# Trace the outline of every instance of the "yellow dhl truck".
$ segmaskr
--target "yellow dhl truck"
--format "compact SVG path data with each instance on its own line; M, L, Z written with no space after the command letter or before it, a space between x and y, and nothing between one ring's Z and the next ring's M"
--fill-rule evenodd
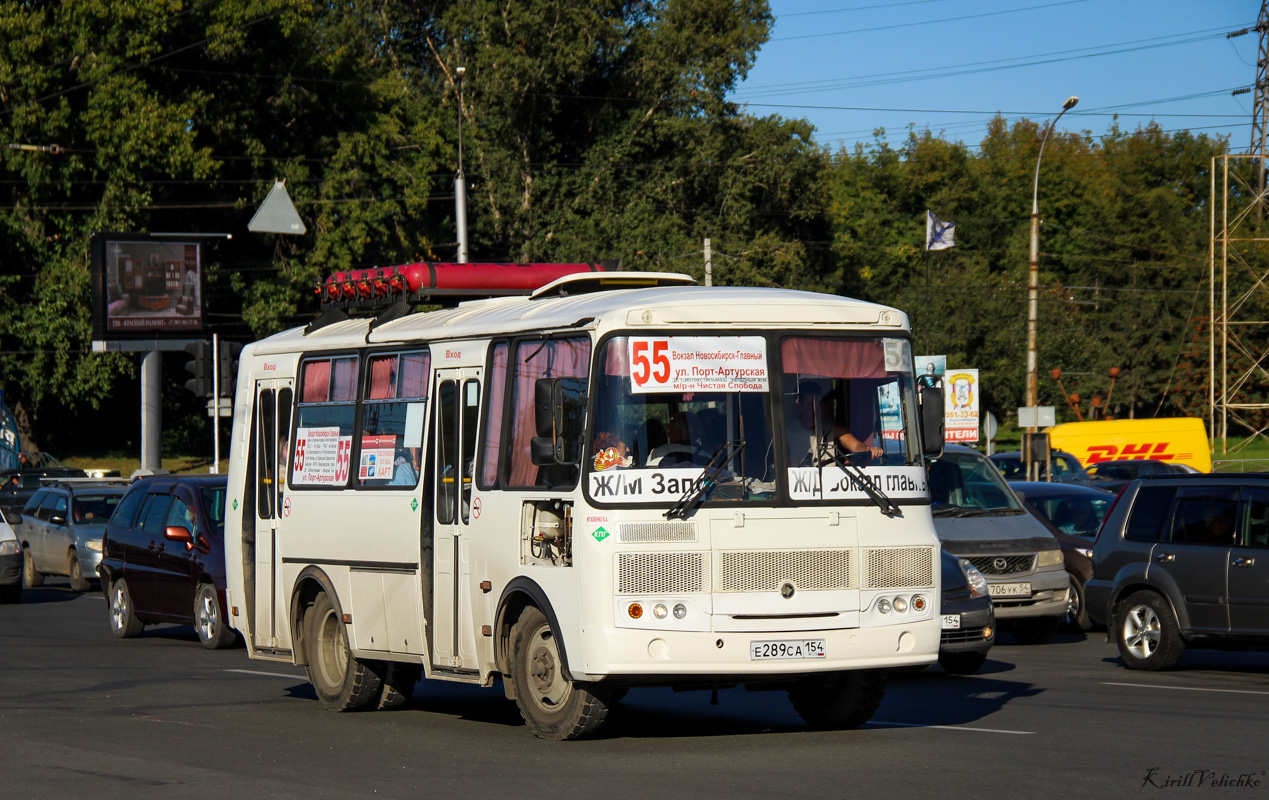
M1203 420L1198 417L1074 422L1060 424L1049 429L1051 447L1069 452L1078 458L1086 468L1102 462L1125 459L1148 459L1184 464L1203 472L1211 472L1211 451Z

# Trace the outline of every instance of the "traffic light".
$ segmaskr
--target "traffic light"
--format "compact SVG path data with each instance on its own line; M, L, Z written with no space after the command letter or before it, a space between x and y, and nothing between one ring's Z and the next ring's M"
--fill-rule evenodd
M238 364L238 355L242 348L242 344L235 342L229 342L222 340L219 344L219 370L220 390L217 396L224 397L234 397Z
M210 342L200 341L187 344L184 349L193 358L185 364L185 368L193 377L185 382L185 387L199 397L208 398L212 396L213 386L213 369L212 348Z

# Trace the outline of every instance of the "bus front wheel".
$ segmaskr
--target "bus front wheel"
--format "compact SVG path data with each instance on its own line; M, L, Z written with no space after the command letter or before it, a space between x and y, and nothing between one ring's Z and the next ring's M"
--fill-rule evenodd
M824 674L804 679L790 689L789 696L796 711L809 726L819 729L854 729L867 722L879 707L887 686L887 672L883 670L854 670L844 672Z
M528 727L539 739L564 740L587 738L597 731L608 715L609 705L607 696L592 685L574 682L564 672L557 637L545 615L537 607L529 606L521 613L511 633L511 675L518 707Z
M307 659L306 672L319 700L326 709L334 711L353 711L366 709L378 703L381 681L369 667L352 656L348 642L346 627L332 601L324 591L317 595L304 618L306 630L305 643Z

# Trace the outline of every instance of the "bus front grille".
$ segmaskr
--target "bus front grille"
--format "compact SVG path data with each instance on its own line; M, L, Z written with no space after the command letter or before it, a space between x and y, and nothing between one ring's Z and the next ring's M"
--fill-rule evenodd
M864 554L863 589L930 587L934 585L934 549L927 547L907 548L879 548L867 549Z
M709 591L708 561L705 553L697 552L676 553L618 553L616 564L617 594L685 594L704 593Z
M719 565L718 592L778 592L786 582L801 590L835 590L855 588L852 572L852 553L848 550L799 550L795 551L725 551L719 553Z
M694 522L667 521L660 522L624 523L619 526L619 541L625 543L674 542L697 542L697 528Z

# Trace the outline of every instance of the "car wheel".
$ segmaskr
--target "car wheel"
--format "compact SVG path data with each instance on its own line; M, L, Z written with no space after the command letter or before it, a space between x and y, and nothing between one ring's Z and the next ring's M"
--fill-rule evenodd
M1184 651L1184 646L1170 605L1162 596L1153 591L1143 590L1133 594L1120 604L1115 615L1115 637L1122 658L1128 668L1139 670L1157 670L1170 668L1178 661Z
M1061 625L1062 617L1056 616L1047 616L1010 622L1008 629L1013 637L1019 644L1030 645L1047 644L1055 638Z
M0 587L0 604L13 604L21 602L22 585L20 581L9 586Z
M888 678L886 670L854 670L818 675L802 680L789 690L789 697L795 710L809 726L819 729L854 729L867 722L875 712L884 696Z
M68 574L70 583L70 587L73 592L82 593L88 591L91 587L91 583L84 575L76 551L72 549L68 555Z
M381 681L369 665L358 660L352 656L348 643L346 627L329 596L322 592L317 595L304 618L306 658L306 672L319 700L326 709L333 711L356 711L374 707L380 697Z
M202 583L195 600L194 616L196 629L201 642L205 648L213 650L229 648L236 643L236 633L225 624L215 589L212 584Z
M33 559L28 546L23 549L24 556L23 575L23 580L26 587L31 588L42 586L44 582L44 575L36 570Z
M984 665L987 659L987 651L962 652L940 653L937 661L946 673L957 675L967 675L977 673Z
M129 591L125 579L119 579L112 583L109 596L109 613L112 633L117 638L131 638L139 636L145 626L136 616Z
M1066 627L1088 632L1092 627L1092 623L1089 617L1085 603L1085 592L1083 583L1072 575L1067 610L1061 621Z
M609 714L608 696L592 685L575 682L565 674L556 635L543 612L534 606L529 606L520 614L511 633L511 677L517 705L529 729L540 738L552 740L573 740L593 736Z

